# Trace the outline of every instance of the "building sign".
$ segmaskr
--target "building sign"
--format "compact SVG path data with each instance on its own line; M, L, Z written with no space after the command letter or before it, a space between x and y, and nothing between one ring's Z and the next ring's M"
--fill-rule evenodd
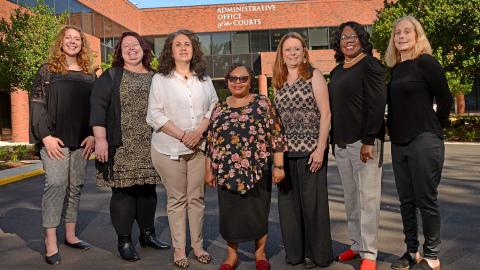
M230 26L238 26L261 25L262 23L262 18L256 18L255 14L263 12L271 12L276 10L276 4L261 4L259 5L233 6L218 8L217 11L217 28L219 29Z

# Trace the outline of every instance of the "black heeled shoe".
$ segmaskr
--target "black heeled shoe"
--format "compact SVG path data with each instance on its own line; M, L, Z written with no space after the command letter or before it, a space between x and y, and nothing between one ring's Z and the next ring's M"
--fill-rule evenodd
M136 261L140 260L140 258L136 252L136 251L131 239L131 235L118 235L118 250L122 258L127 261Z
M156 237L155 232L155 228L145 229L141 229L140 233L139 240L141 247L149 247L157 249L169 249L170 245L161 241L157 238Z
M75 243L69 243L65 238L64 244L69 247L77 249L87 250L90 249L90 245L89 244L85 242L80 240L79 242Z
M56 265L61 263L61 258L59 252L57 251L56 253L50 256L47 256L45 253L45 260L48 264L52 265Z

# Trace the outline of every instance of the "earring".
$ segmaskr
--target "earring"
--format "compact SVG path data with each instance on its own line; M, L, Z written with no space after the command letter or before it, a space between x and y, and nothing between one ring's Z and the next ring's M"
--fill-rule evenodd
M306 58L304 58L303 61L304 64L308 63L307 62Z

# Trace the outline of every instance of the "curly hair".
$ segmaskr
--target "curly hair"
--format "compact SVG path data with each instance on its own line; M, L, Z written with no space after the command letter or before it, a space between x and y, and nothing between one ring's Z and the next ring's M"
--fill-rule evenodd
M299 77L305 80L310 79L313 75L313 71L314 69L310 62L307 44L303 37L299 33L295 32L291 32L284 35L281 39L277 48L275 62L273 68L273 73L272 82L275 89L280 89L283 85L287 79L288 71L282 54L284 42L291 37L300 41L304 50L304 60L299 66Z
M248 66L244 64L240 63L233 63L227 71L225 75L226 85L228 89L228 80L230 75L232 71L239 67L244 67L247 71L249 75L250 83L250 91L252 91L254 87L255 77L254 71Z
M67 72L68 66L66 62L66 57L64 52L62 48L63 44L63 40L65 36L66 30L72 29L80 33L81 41L81 49L76 57L78 65L82 68L83 72L87 74L93 72L92 59L92 53L85 35L83 31L79 27L71 25L65 25L59 32L56 37L50 50L50 55L48 59L48 71L56 73L63 73Z
M128 36L135 37L138 41L143 51L143 55L142 62L143 65L147 70L152 71L151 63L152 59L152 51L148 43L137 33L128 31L129 32L123 32L119 40L114 48L114 52L112 64L112 67L123 67L125 63L122 57L122 43L124 38Z
M358 37L362 48L363 52L370 55L373 55L373 46L370 40L370 36L369 34L362 25L356 22L352 21L348 21L341 24L335 32L334 39L333 48L335 52L335 58L337 63L344 62L345 58L344 54L341 50L340 44L341 36L343 31L346 26L350 26L354 30Z
M192 45L193 54L190 63L190 70L195 72L199 80L204 81L207 79L206 68L207 64L203 53L201 49L201 44L197 35L193 32L189 30L185 29L181 29L168 35L165 41L163 49L158 59L159 63L158 72L166 76L168 76L175 68L175 61L173 57L172 49L173 41L176 37L180 35L184 35L188 37Z

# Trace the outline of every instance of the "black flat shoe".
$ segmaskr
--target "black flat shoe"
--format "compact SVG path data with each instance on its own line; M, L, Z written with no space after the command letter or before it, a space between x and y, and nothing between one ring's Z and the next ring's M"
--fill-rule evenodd
M58 252L50 256L46 256L45 254L45 260L48 264L52 265L56 265L61 263L61 258L58 251L56 251Z
M311 269L316 267L316 265L311 259L307 257L307 259L306 257L303 263L303 268L306 269Z
M83 241L79 241L79 242L73 244L68 242L69 241L65 240L64 244L69 247L77 249L87 250L90 249L90 245L87 243Z
M170 245L161 241L157 238L156 237L155 232L155 228L151 228L149 229L143 230L143 228L140 232L139 241L141 247L149 247L157 249L169 249Z

